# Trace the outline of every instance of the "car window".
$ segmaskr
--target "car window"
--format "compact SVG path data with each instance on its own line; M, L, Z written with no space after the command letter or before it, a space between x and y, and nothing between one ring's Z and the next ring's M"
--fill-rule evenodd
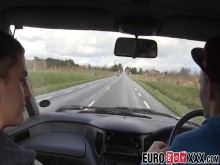
M153 97L178 116L181 116L191 109L201 108L201 104L198 96L199 88L198 78L199 74L199 67L195 64L191 58L191 50L195 47L204 47L204 42L173 38L163 37L147 37L141 36L138 38L146 38L155 40L158 45L158 53L157 58L150 59L125 57L118 57L114 56L114 46L115 42L118 37L130 37L134 38L134 36L113 32L109 32L74 30L58 30L34 28L25 27L21 30L17 30L15 36L22 44L25 48L26 52L26 59L30 80L38 103L45 99L50 100L51 104L49 107L43 108L39 106L41 113L54 111L61 106L66 105L73 105L109 107L121 106L126 107L149 108L156 111L159 109L152 99ZM131 88L136 92L135 96L130 92ZM148 92L143 94L143 89ZM131 83L130 79L134 80ZM103 81L107 82L105 85Z

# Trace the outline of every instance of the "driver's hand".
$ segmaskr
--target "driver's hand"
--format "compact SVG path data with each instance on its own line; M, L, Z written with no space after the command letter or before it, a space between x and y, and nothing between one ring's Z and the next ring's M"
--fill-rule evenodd
M157 153L161 152L165 152L168 148L167 144L163 143L165 142L159 141L155 141L151 146L147 152L157 152Z

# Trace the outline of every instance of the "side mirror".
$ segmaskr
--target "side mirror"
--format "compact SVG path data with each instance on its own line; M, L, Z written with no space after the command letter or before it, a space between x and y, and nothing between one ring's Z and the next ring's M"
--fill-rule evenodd
M50 101L48 100L42 100L42 102L41 100L39 104L40 106L41 107L48 107L50 105Z
M116 41L115 46L114 53L116 56L120 56L138 58L156 58L157 56L157 45L156 41L147 39L128 38L127 38L118 38Z

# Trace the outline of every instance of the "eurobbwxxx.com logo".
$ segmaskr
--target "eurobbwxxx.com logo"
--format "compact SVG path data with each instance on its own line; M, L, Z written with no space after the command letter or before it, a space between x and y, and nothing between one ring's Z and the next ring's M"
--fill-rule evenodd
M165 164L163 163L170 164L175 164L179 163L186 164L219 164L219 155L205 155L205 153L203 152L188 152L184 151L180 152L167 151L166 153L160 152L162 153L150 152L146 152L142 153L142 163L145 164Z

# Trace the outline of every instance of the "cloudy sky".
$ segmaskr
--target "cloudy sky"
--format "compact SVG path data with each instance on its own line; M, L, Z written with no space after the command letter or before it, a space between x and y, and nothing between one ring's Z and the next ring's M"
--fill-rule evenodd
M150 69L154 68L161 71L170 71L174 70L177 71L184 67L190 68L193 70L200 70L194 63L191 57L190 53L192 48L197 47L205 47L203 42L190 41L188 40L157 37L144 37L146 38L153 39L157 41L158 47L158 54L157 58L153 59L146 59L140 58L138 59L119 57L114 56L114 43L118 37L134 37L120 33L107 32L87 31L59 30L54 30L31 28L24 28L24 29L16 31L16 37L22 44L25 48L26 52L26 59L32 59L35 57L37 57L45 59L49 57L52 58L63 59L72 59L75 63L82 64L90 64L93 66L110 66L116 63L116 64L121 63L125 69L126 66L146 69ZM144 38L143 36L138 38Z

